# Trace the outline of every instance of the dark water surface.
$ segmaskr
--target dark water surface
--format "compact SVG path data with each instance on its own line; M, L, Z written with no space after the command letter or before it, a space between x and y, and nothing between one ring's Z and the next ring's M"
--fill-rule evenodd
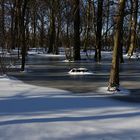
M64 58L45 57L32 55L33 56L28 57L27 60L27 72L23 73L21 72L10 72L9 74L29 84L47 87L51 87L71 91L75 93L80 93L93 92L99 87L103 86L107 86L107 85L109 78L110 68L111 64L111 60L107 59L101 60L103 61L99 64L95 63L94 61L90 61L72 62L63 62ZM121 64L120 69L120 79L123 85L124 86L134 91L136 90L139 91L140 83L140 61L136 60L132 60L130 61L126 60L124 64ZM74 76L68 74L68 71L75 67L85 67L87 68L95 74L92 75Z

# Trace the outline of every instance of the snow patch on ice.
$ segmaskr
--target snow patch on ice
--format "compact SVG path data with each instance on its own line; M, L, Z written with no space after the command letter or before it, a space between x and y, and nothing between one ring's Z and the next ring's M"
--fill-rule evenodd
M115 95L120 95L125 96L126 95L130 95L130 91L129 90L122 87L121 88L120 86L118 91L108 91L108 87L101 87L97 89L97 92L105 94L113 95L117 94Z
M48 57L58 58L61 57L65 57L65 55L61 54L55 55L57 54L48 54L42 53L44 54L37 54L37 56Z
M139 59L140 57L140 53L134 53L131 57L127 54L124 54L123 57L127 59Z
M64 62L71 63L69 62L73 63L75 61L71 60L66 59L66 60L61 61Z

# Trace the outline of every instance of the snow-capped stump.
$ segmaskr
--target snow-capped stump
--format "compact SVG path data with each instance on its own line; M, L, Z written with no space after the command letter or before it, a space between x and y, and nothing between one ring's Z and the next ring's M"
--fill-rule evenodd
M109 87L108 90L110 92L114 92L119 91L121 90L117 87Z
M93 73L86 68L74 68L72 69L68 72L70 75L92 75Z

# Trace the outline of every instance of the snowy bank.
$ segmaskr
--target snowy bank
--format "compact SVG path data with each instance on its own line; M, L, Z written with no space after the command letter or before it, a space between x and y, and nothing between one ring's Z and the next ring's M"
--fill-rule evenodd
M47 88L24 84L24 83L14 78L9 78L6 76L0 78L0 136L1 140L65 140L123 140L139 140L140 136L140 109L140 104L130 103L120 101L111 99L106 96L96 96L92 95L90 96L74 95L69 92L61 90L51 88Z

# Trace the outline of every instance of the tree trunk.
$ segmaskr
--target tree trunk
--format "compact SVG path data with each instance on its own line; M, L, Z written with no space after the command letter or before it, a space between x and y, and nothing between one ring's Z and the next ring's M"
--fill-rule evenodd
M129 49L131 37L131 32L132 18L132 11L133 7L132 0L130 0L131 4L131 12L130 10L131 13L130 14L128 26L128 34L126 48L126 52L127 54Z
M15 49L15 36L16 36L14 32L16 31L14 31L15 27L14 29L15 25L15 14L16 16L15 12L16 6L16 1L14 1L13 6L11 10L11 44L10 44L12 49Z
M25 22L24 18L25 20L25 15L27 6L28 0L23 0L23 5L21 9L22 10L21 13L21 23L20 21L21 25L21 46L22 44L21 48L22 62L21 67L21 71L24 71L25 67L25 63L26 51L26 44L25 29L26 29L25 26Z
M41 24L40 35L40 47L43 48L44 48L44 36L45 38L44 29L44 14L43 16L42 13L40 18L41 18L40 22L41 20Z
M15 15L15 22L14 20L15 24L14 27L15 41L15 47L19 48L18 49L18 60L20 57L20 50L21 40L20 38L21 34L20 36L21 32L21 28L20 30L21 26L20 27L21 23L21 20L20 22L21 18L21 5L22 1L18 0L16 0L16 4Z
M96 39L95 54L95 60L96 62L100 62L101 60L101 41L102 37L101 39L102 33L102 19L103 5L103 0L98 0L98 5L97 20L97 26L96 35Z
M87 48L89 47L89 34L90 30L91 18L90 19L91 15L90 13L91 11L91 3L92 5L91 0L89 0L87 4L86 18L86 22L85 20L86 24L85 27L86 25L85 30L86 30L85 33L84 46L83 51L86 52L87 52Z
M74 0L74 60L80 60L81 59L80 54L80 4L79 0Z
M3 50L5 47L5 23L4 25L5 21L4 15L5 13L4 4L4 0L1 0L0 3L0 46ZM2 75L6 73L6 71L4 61L4 57L1 53L0 55L0 75Z
M108 33L109 23L110 9L110 0L107 0L107 4L106 13L107 14L106 21L106 26L105 39L105 44L104 49L108 48L109 43L108 42Z
M59 54L59 50L60 42L59 43L61 29L61 24L62 20L61 22L62 18L61 15L62 17L61 12L61 7L60 9L61 5L60 1L57 1L56 5L58 10L57 9L58 13L57 16L57 20L56 33L56 38L54 52L55 54Z
M130 56L130 58L133 54L134 50L136 47L136 39L137 25L137 20L138 6L138 0L134 0L132 1L133 7L132 12L133 10L132 14L132 18L131 33L130 44L128 52L128 56Z
M36 12L36 5L34 5L33 14L32 20L32 24L33 36L32 47L35 48L37 47L37 41L35 40L37 40L36 36L37 24L36 15L37 17Z
M49 34L49 44L48 53L54 53L55 44L56 36L56 31L55 27L56 29L55 24L55 1L53 0L52 1L51 5L52 4L51 14L50 21Z
M0 47L5 48L5 20L4 16L5 12L4 4L4 0L1 0L0 3L0 8L1 6L0 11Z
M114 48L113 52L112 63L110 75L108 89L109 91L113 91L111 90L115 91L119 89L119 53L120 49L119 49L121 41L120 40L122 39L121 34L121 29L123 28L121 28L123 25L123 19L125 4L125 0L120 0L119 4L118 13L116 17L115 16L116 24L114 38Z
M124 45L123 41L124 43L123 39L123 35L124 33L123 28L124 16L124 12L121 14L123 14L122 17L120 28L121 34L122 37L120 41L119 54L119 59L120 63L124 63L123 54L123 43Z

